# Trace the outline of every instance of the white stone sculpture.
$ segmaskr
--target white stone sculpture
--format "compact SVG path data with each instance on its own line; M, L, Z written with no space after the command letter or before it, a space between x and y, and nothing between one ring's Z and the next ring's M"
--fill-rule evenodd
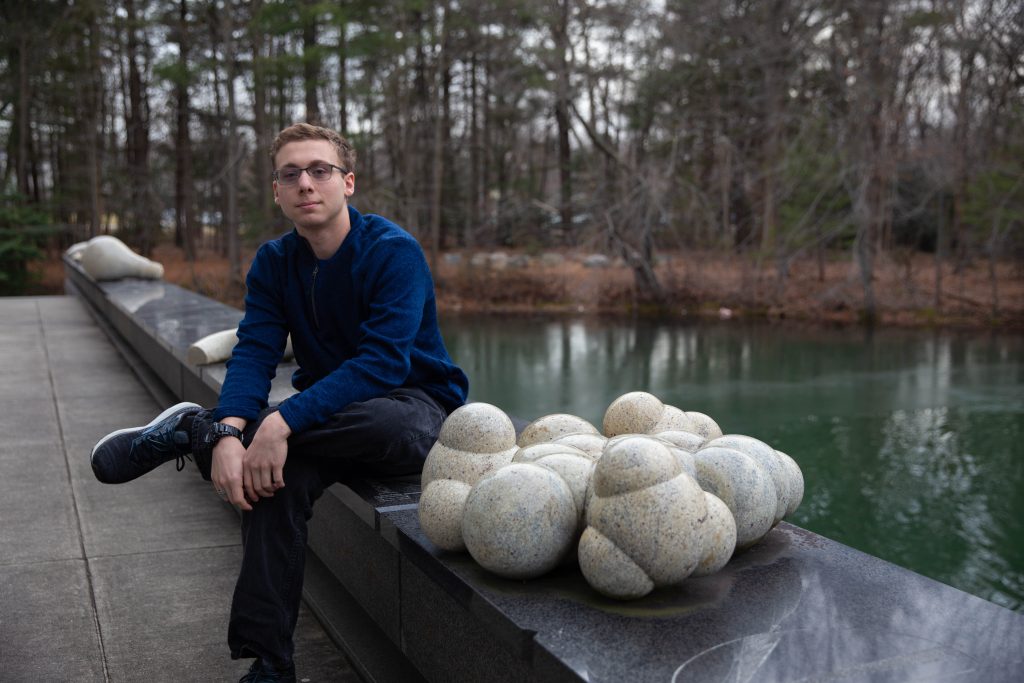
M186 351L186 361L193 365L202 365L223 362L230 358L232 351L238 340L236 329L228 329L208 335L192 343ZM286 341L286 345L282 359L284 362L294 357L290 334Z
M696 471L695 460L692 452L677 447L670 443L666 442L669 447L671 452L675 455L683 471L692 477L696 479Z
M531 463L551 469L565 481L571 491L577 514L578 530L581 533L585 525L585 510L588 490L591 484L594 467L594 461L587 455L575 447L558 444L537 444L519 451L514 457L512 463Z
M675 407L663 404L656 396L646 392L630 392L619 397L610 404L606 411L603 422L603 433L609 437L624 434L654 434L668 430L695 431L695 426L685 412Z
M604 450L607 439L602 434L580 433L566 434L555 439L552 443L572 446L582 451L593 460L599 459Z
M693 427L690 431L697 433L706 440L713 439L723 435L723 432L715 420L703 413L694 411L687 411L686 416L690 420Z
M654 435L648 434L634 434L622 434L608 439L606 448L623 439L638 436L643 436L657 440L667 446L676 457L682 467L684 472L695 478L696 474L693 456L692 453L696 451L696 448L690 449L681 448L671 441L662 437L661 434ZM663 434L685 434L685 432L663 432ZM696 435L691 435L702 443L703 439Z
M82 255L85 249L88 245L88 241L83 241L73 244L65 250L65 256L77 262L81 262Z
M653 435L669 444L683 468L687 473L696 478L695 461L693 455L705 442L704 438L695 433L676 430L669 430Z
M462 519L466 500L473 486L485 475L509 463L517 451L514 426L510 418L497 407L484 403L469 403L455 410L444 422L437 441L431 449L425 461L421 481L422 492L419 504L419 517L421 528L434 544L445 550L458 551L466 549L462 534Z
M589 585L606 596L622 599L642 597L658 586L678 584L691 574L703 557L703 533L701 527L707 513L705 496L693 478L683 472L676 458L664 444L654 439L639 436L620 440L609 446L596 465L593 477L593 494L586 513L588 525L580 539L578 553L581 570Z
M462 524L462 535L466 548L477 563L491 572L508 578L525 579L537 577L549 571L559 564L571 550L577 532L578 514L572 491L562 477L551 469L537 464L513 463L483 476L472 488L465 502Z
M163 277L164 270L162 265L133 252L130 248L117 238L109 235L101 235L91 239L81 252L80 263L87 274L97 281L112 280L128 277L147 279L159 279Z
M567 414L552 414L538 418L525 427L519 436L518 445L522 448L539 443L550 442L563 435L579 433L585 433L600 434L597 428L583 418Z
M731 434L712 439L706 443L706 447L717 446L734 449L744 453L754 459L771 477L776 494L777 503L773 523L774 527L786 514L791 496L790 491L790 476L783 463L773 448L767 444L752 437L741 435Z
M776 453L783 465L786 472L789 483L790 498L785 515L786 516L792 515L799 506L804 495L804 489L805 485L801 469L794 459L787 454L776 449Z
M531 463L549 455L567 453L580 456L585 457L589 460L594 460L588 454L580 449L568 444L552 443L539 443L524 447L520 447L513 459L514 462L524 462Z
M769 474L751 457L737 450L716 446L706 446L694 454L698 482L703 490L712 493L722 500L733 514L737 530L737 549L748 548L765 536L772 528L777 505L775 487Z
M691 453L695 452L704 445L705 439L698 433L679 430L666 430L655 434L656 437L671 443L676 447Z
M724 502L712 493L704 491L707 514L702 526L702 558L691 576L696 577L706 576L715 573L723 568L731 558L736 548L737 533L735 520L731 512Z

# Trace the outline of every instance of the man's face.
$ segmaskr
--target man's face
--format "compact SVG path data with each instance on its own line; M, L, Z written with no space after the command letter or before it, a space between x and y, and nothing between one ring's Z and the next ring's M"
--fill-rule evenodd
M327 229L347 224L347 199L354 191L354 174L350 172L344 174L335 167L326 181L315 181L308 171L300 173L295 184L287 185L275 180L273 185L275 202L279 205L285 216L293 222L300 231ZM275 158L275 170L301 169L320 164L342 165L334 146L329 141L316 139L291 142L280 147Z

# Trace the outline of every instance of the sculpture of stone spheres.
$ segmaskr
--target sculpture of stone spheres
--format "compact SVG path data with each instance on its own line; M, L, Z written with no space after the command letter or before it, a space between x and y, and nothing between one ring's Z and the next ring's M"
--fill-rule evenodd
M451 413L426 459L418 517L428 539L444 551L467 551L482 568L506 578L525 579L539 576L575 557L589 586L616 599L637 599L660 587L676 585L690 577L706 576L722 569L735 553L759 542L780 520L796 511L805 493L802 471L791 457L750 436L724 433L709 415L664 404L654 394L632 391L614 400L605 411L602 432L582 418L565 414L544 415L526 427L517 440L511 419L495 405L470 403Z
M421 477L421 497L419 503L419 516L421 527L430 540L443 549L457 552L466 548L463 535L463 512L472 487L486 475L511 462L517 450L515 429L510 418L497 407L484 403L469 403L452 412L443 424L437 441L428 453Z
M134 252L118 238L108 235L99 235L85 242L72 245L66 252L69 257L78 261L89 276L98 281L113 280L129 277L148 279L162 279L164 272L163 266Z

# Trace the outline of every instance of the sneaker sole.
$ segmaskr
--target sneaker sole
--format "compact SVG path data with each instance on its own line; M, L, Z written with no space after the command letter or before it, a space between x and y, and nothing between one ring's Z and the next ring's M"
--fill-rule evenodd
M165 410L156 417L149 423L143 426L120 429L108 434L95 444L90 454L90 462L92 462L96 453L102 445L113 438L125 433L144 430L166 419L176 412L184 409L193 408L202 409L200 405L190 402L181 402Z

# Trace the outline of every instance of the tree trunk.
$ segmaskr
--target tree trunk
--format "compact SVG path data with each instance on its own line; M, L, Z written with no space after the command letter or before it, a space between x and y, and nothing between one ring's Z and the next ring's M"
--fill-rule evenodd
M102 139L100 129L100 118L102 109L103 91L100 61L100 42L101 36L95 11L92 7L88 16L88 46L87 57L89 68L89 76L87 80L84 142L86 147L86 159L87 169L89 221L88 238L94 237L101 232L102 211L100 189L100 169L99 150Z
M30 111L29 100L31 96L28 75L28 31L21 31L18 40L18 80L17 119L17 149L15 165L18 192L27 199L30 195L28 166L30 129L29 122Z
M271 143L271 133L268 128L267 103L267 81L266 68L264 63L266 46L262 30L251 26L250 35L253 57L253 127L256 144L255 157L255 170L256 178L255 187L262 224L258 229L264 234L270 235L277 219L271 186L272 163L268 155ZM263 4L261 0L253 3L252 11L254 15L259 12Z
M413 148L407 148L404 153L408 160L406 178L412 212L416 219L409 224L416 227L431 225L431 197L435 183L439 183L440 179L434 179L434 170L432 166L432 154L428 152L432 147L433 132L431 123L433 106L428 83L432 81L432 73L428 78L427 55L427 46L424 41L427 25L427 19L423 11L416 9L411 12L413 33L416 37L413 97L413 102L409 123L413 136Z
M347 21L343 20L339 23L339 34L337 55L339 64L338 71L338 97L339 131L344 135L348 135L348 96L347 61Z
M185 257L188 262L196 260L194 196L191 141L190 136L189 61L190 37L188 27L188 15L187 0L180 0L177 32L179 51L179 68L177 81L175 85L176 95L175 186L175 211L176 229L175 240L178 245L184 248Z
M438 261L441 245L443 180L444 176L444 141L443 83L446 69L445 62L447 58L446 50L447 36L447 6L442 11L442 36L439 42L441 47L437 60L434 82L435 102L433 117L433 145L430 164L432 177L430 205L430 233L431 237L430 266L432 271L437 272Z
M303 78L305 98L306 122L316 125L321 124L317 92L320 71L317 44L318 20L315 2L307 1L303 8L302 36L303 40Z
M129 102L126 114L127 144L127 158L130 183L132 227L136 232L140 250L144 255L149 256L152 249L152 203L149 189L149 127L148 94L143 79L140 63L140 53L144 46L138 39L138 20L134 0L125 0L126 17Z
M226 134L227 144L226 168L223 176L225 185L226 207L224 225L231 282L240 286L243 282L240 261L238 195L240 180L240 170L241 152L239 143L237 110L235 92L237 73L236 48L234 38L235 9L232 1L225 6L221 21L222 37L226 66L227 115L228 127Z
M946 238L945 234L946 212L945 202L940 195L939 202L939 213L936 228L936 238L934 264L935 269L934 276L934 300L933 305L936 312L940 312L942 308L943 270L943 265L945 245Z
M992 306L992 314L993 320L997 320L1000 314L997 268L998 259L997 255L998 241L994 230L989 246L988 273L989 277Z
M472 245L475 231L479 228L481 212L482 192L482 166L480 145L478 75L477 52L471 53L469 65L470 93L469 170L470 174L468 181L469 189L467 196L467 221L463 234L462 245L467 246Z
M558 137L560 188L560 215L563 238L566 244L574 244L575 238L573 231L572 180L569 113L570 97L569 68L567 53L569 49L568 35L570 11L570 0L560 0L558 18L551 28L555 51L556 83L555 117L558 130Z

